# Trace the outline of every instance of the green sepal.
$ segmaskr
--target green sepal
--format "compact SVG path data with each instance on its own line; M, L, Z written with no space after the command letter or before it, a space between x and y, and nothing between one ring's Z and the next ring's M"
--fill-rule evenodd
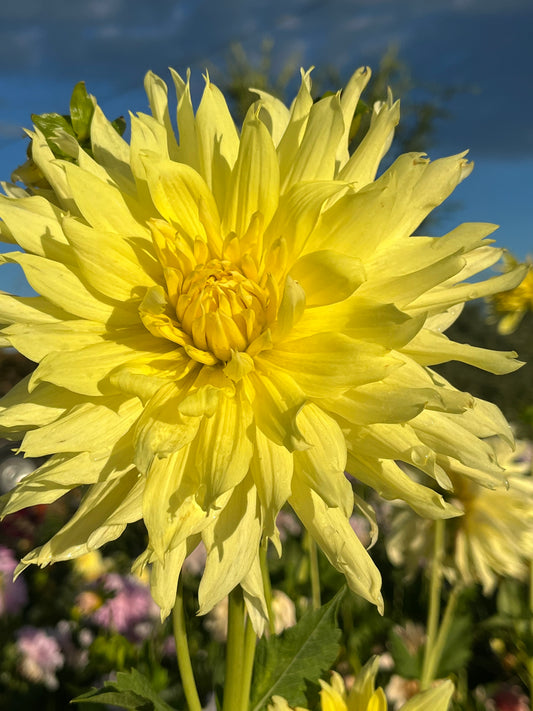
M124 136L123 135L127 127L127 124L125 119L122 115L111 122L112 125L120 136Z
M90 126L94 112L95 102L92 96L87 93L85 82L81 81L74 86L70 101L70 115L73 129L80 143L89 138L90 134Z

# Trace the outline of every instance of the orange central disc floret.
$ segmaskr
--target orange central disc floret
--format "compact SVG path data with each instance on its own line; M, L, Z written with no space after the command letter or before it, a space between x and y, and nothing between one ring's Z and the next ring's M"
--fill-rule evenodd
M176 315L183 331L191 337L196 348L210 352L222 361L229 361L232 351L244 351L252 341L260 335L266 326L266 293L256 283L242 274L238 267L226 260L213 259L205 264L200 264L185 277L176 305Z

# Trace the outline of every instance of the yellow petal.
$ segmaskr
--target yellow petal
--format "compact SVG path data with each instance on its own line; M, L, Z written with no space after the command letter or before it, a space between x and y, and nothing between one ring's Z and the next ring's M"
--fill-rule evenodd
M193 169L187 165L167 160L162 160L150 154L145 154L144 161L150 194L155 206L163 218L179 227L193 240L198 236L205 241L207 232L199 218L200 204L203 203L213 220L218 223L218 211L212 195L202 177Z
M164 620L171 612L175 605L178 580L184 560L187 555L187 543L185 542L167 552L164 556L162 561L156 559L152 565L150 581L150 590L154 601L158 604L161 609L161 619Z
M60 308L55 306L43 297L21 297L13 296L0 292L0 323L31 323L35 324L46 323L55 323L59 321L67 320L71 317L67 312Z
M425 316L421 315L414 318L402 311L392 304L384 304L364 296L357 290L352 296L338 303L315 307L306 310L294 329L294 335L306 336L314 333L328 331L338 331L357 340L366 341L379 344L387 348L399 349L410 341L423 326L425 321Z
M440 494L429 488L417 483L412 479L393 461L385 459L381 460L366 456L352 450L348 457L348 470L354 477L372 487L383 497L388 500L402 499L417 513L424 518L437 519L459 516L462 512L446 502Z
M359 259L330 250L321 250L302 256L294 265L291 270L291 276L301 284L305 293L307 307L324 305L343 300L349 296L362 284L365 279L364 267Z
M110 456L105 454L99 457L84 452L75 455L69 454L56 454L31 473L24 477L17 487L1 498L0 508L2 517L30 506L51 503L78 486L96 483L105 479L110 480L118 477L133 469L133 465L129 459L124 457Z
M75 513L65 526L46 543L29 554L22 561L24 567L31 563L43 566L56 561L70 559L84 554L118 537L124 530L127 524L139 519L142 515L140 494L142 490L142 484L135 470L109 483L94 484L89 490Z
M123 333L117 332L118 341L107 340L83 347L78 350L65 352L58 351L45 356L32 376L32 384L47 381L86 395L108 394L116 391L110 380L110 375L113 370L141 356L155 358L173 351L173 344L161 339L155 339L148 332L138 329L125 329ZM79 376L79 372L83 373L83 380Z
M338 146L344 133L344 121L339 96L332 96L320 100L311 107L304 135L285 178L282 187L283 192L298 182L316 180L333 180L335 172L335 159Z
M98 299L89 292L76 273L63 264L30 254L20 253L0 254L0 262L10 262L19 264L23 269L27 279L32 288L46 298L56 306L71 314L84 318L104 323L113 318L131 322L131 315L125 310L113 306Z
M187 77L185 82L182 78L174 69L170 68L170 70L176 91L178 103L177 108L177 121L179 137L179 142L178 157L179 161L188 165L200 173L200 163L196 130L196 125L190 90L190 70L187 70Z
M146 472L149 468L155 455L163 458L177 451L192 441L197 434L201 418L184 415L179 411L179 405L187 393L187 389L178 387L173 383L169 383L160 388L151 400L145 406L136 428L136 452L135 461L141 471Z
M166 458L154 458L146 477L143 496L143 516L148 532L150 545L159 561L164 561L165 556L171 549L180 545L189 537L199 533L209 522L208 513L198 504L196 494L200 486L191 468L190 454L191 446L187 445Z
M0 196L0 217L3 221L2 230L8 228L18 244L26 251L45 257L69 263L73 262L73 256L69 248L61 227L62 212L39 195L17 200L10 199Z
M111 184L103 181L92 174L71 163L65 163L66 175L71 192L80 212L90 225L96 229L108 232L131 236L145 237L149 234L147 228L133 216L121 191Z
M459 284L448 287L437 288L421 296L409 305L411 310L428 311L434 309L440 311L455 304L487 296L514 288L522 281L528 269L528 265L522 265L504 274L480 282Z
M33 160L46 179L52 186L55 194L61 207L75 215L80 214L72 197L72 193L67 181L64 170L55 157L47 143L46 139L39 129L36 127L34 132L26 132L32 141L31 146L31 154Z
M76 220L67 217L63 223L66 236L72 248L81 275L88 285L104 296L122 302L132 299L141 299L146 289L155 285L156 281L164 281L161 267L151 255L115 234L97 231ZM113 271L113 279L108 278L110 267Z
M339 174L339 179L345 180L352 183L356 188L360 189L374 180L380 163L390 146L393 136L395 127L398 123L400 118L400 105L399 100L392 104L392 95L389 95L388 100L384 102L376 102L373 108L369 130L365 135L350 158L343 167Z
M513 351L498 351L452 342L444 334L424 329L420 332L401 350L422 365L432 365L453 360L460 361L495 374L503 374L513 372L522 366L523 362L517 360L517 353Z
M258 114L259 118L268 130L276 147L278 146L282 137L286 131L290 116L290 112L283 102L277 98L266 92L256 88L249 89L259 96L258 109Z
M385 356L386 352L382 347L349 338L339 333L329 333L325 332L291 341L280 342L274 350L261 353L256 359L256 363L267 370L273 369L291 376L306 394L311 397L324 397L341 392L357 385L379 380L385 376L392 364Z
M281 192L285 192L288 174L291 169L303 137L307 124L310 110L313 105L313 101L310 90L311 88L310 71L305 72L301 69L301 85L298 93L291 107L290 116L283 135L278 145L278 153L280 166Z
M249 118L244 125L237 160L233 169L223 222L223 233L235 232L238 238L244 236L254 214L259 213L263 218L265 224L269 223L277 207L279 194L279 167L275 149L266 127L256 118Z
M142 408L136 399L125 400L121 398L101 398L101 404L85 403L77 405L68 412L53 422L26 433L20 448L30 457L37 457L58 452L78 452L82 451L101 452L115 445L120 438L127 432L141 413Z
M230 396L223 394L218 400L217 406L212 417L204 417L193 445L193 466L204 488L206 505L210 505L215 499L241 482L248 471L253 449L248 429L252 419L251 408L244 398L238 395Z
M355 678L354 683L349 695L348 700L350 710L360 708L365 710L374 693L375 687L375 680L379 670L379 664L380 658L374 655L363 667Z
M128 143L124 140L106 117L100 107L95 105L90 127L91 139L91 148L96 162L103 167L106 172L122 191L132 192L135 187L134 181L130 166L130 149Z
M291 452L299 448L307 446L296 424L296 415L305 402L305 396L292 377L281 372L264 372L256 371L249 374L248 378L252 389L250 400L253 409L255 423L270 440L276 444L284 447Z
M68 391L60 389L53 385L44 382L31 391L28 388L30 377L29 375L14 386L0 401L0 425L7 430L6 434L25 430L33 427L51 423L67 410L79 402L78 396Z
M347 188L344 184L337 181L321 181L297 184L280 198L279 206L270 224L265 231L265 241L266 251L282 238L286 243L288 248L290 261L295 261L302 251L317 224L318 219L328 200L334 196L345 192Z
M258 554L261 532L261 526L258 509L257 492L249 476L237 486L228 502L220 513L214 524L203 531L202 537L207 550L206 567L199 586L198 596L200 607L199 614L204 614L211 609L232 590L246 576Z
M351 485L345 475L347 451L344 435L339 425L319 407L313 403L309 403L300 410L297 416L297 425L309 446L306 450L295 452L294 457L295 468L300 478L317 493L328 506L340 508L348 519L352 514L354 506L354 499Z
M381 585L381 575L352 529L348 519L340 509L330 507L312 490L295 477L293 481L293 492L289 502L306 528L325 554L332 565L345 575L349 587L355 592L376 605L383 614L383 602L380 591Z
M255 558L248 572L242 579L240 583L243 593L246 611L249 617L257 637L261 637L265 630L268 619L268 610L266 602L262 575L259 554L256 554Z
M226 202L230 175L236 161L239 149L239 136L223 95L207 78L205 87L196 117L196 129L200 162L200 167L203 176L213 193L220 211Z
M269 537L275 537L276 531L276 518L281 508L285 504L291 493L291 484L293 468L293 457L287 449L269 440L260 430L256 428L253 455L250 465L250 471L257 489L263 516L263 527L265 535Z
M154 117L160 124L164 126L166 133L169 153L172 158L176 157L178 151L177 144L171 122L168 107L168 90L164 81L150 70L145 77L144 85L149 101L151 110Z
M340 101L342 111L344 126L344 132L336 153L336 160L338 167L344 166L349 158L349 153L350 131L353 119L361 94L371 77L371 72L369 67L359 67L353 74L341 94Z
M85 320L73 319L61 322L38 324L28 324L22 323L14 324L3 329L2 333L9 339L13 347L32 361L39 363L49 352L77 350L81 347L102 342L102 338L106 331L105 326L101 323Z

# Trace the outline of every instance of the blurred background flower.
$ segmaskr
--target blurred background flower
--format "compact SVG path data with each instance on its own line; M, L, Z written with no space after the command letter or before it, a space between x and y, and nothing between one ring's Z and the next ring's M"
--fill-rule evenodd
M58 642L55 636L43 630L28 625L18 630L16 646L20 656L20 670L22 675L32 682L42 684L50 690L57 690L59 683L55 673L63 667L65 661Z
M19 577L13 581L13 575L18 563L13 551L0 544L0 616L18 614L27 603L27 589L23 578Z

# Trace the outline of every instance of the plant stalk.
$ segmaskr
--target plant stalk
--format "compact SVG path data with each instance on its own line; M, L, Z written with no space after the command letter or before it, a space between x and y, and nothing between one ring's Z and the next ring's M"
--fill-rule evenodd
M439 519L434 522L435 530L433 556L431 566L430 593L426 633L426 644L421 679L421 689L424 690L430 687L432 679L431 675L433 666L431 661L436 641L439 626L440 610L440 604L442 588L442 563L444 552L444 542L445 524L444 519Z
M195 683L189 651L185 621L183 598L183 585L181 575L178 584L176 601L173 612L173 628L175 640L178 665L184 692L189 711L202 711L202 708Z
M318 610L321 606L321 599L320 580L318 560L318 551L316 542L309 534L307 537L307 542L309 555L310 569L310 575L312 598L312 610Z
M226 654L226 667L223 704L222 711L244 711L248 707L243 705L242 673L244 654L245 632L245 615L244 602L241 588L237 587L229 594L228 607L228 630Z

